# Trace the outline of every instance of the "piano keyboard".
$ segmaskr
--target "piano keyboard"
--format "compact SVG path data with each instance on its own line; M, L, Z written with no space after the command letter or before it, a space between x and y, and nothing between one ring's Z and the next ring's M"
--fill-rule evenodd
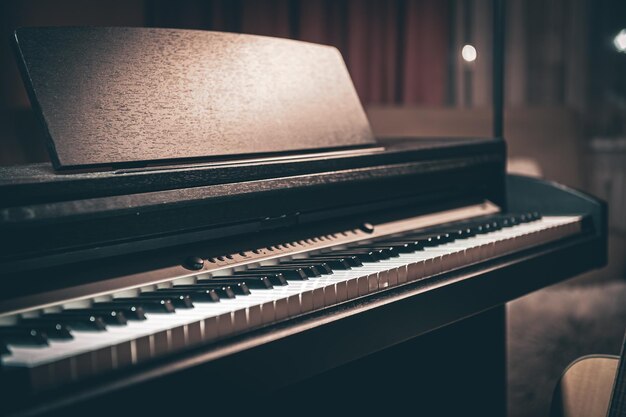
M280 257L242 267L197 274L184 281L179 280L118 292L83 300L81 308L71 308L66 304L4 317L0 329L0 351L2 367L18 372L26 372L32 390L41 391L116 369L120 369L195 345L204 344L320 309L459 268L582 233L582 216L541 217L536 212L518 215L496 215L426 229L404 231L314 251Z

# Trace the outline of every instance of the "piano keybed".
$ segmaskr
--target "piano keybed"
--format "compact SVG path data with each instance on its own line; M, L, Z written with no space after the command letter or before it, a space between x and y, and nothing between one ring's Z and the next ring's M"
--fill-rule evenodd
M38 392L118 369L122 369L191 347L210 343L311 312L470 265L579 234L583 231L581 216L542 216L536 213L494 214L423 228L419 222L404 221L394 227L376 226L382 233L367 234L372 230L338 234L341 239L311 239L313 250L295 250L272 254L272 248L252 251L258 254L269 253L265 259L245 263L245 254L231 255L213 259L213 269L137 287L36 308L0 317L0 353L3 366L15 372L25 372L32 391ZM287 250L292 244L286 243L282 247Z

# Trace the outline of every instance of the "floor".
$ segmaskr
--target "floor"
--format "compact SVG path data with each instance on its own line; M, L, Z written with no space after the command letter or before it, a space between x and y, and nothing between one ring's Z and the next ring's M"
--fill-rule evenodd
M560 375L569 363L580 356L597 353L612 354L619 354L626 327L626 281L607 281L599 283L583 285L574 285L567 283L548 288L515 301L508 305L509 417L539 417L548 416L552 392Z

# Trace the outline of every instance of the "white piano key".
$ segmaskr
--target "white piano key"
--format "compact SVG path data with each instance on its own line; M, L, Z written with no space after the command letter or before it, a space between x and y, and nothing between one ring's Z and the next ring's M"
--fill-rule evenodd
M263 324L268 324L273 323L276 319L274 303L273 301L268 301L261 304L261 312Z
M314 288L312 292L313 294L313 309L319 309L324 307L325 306L324 297L324 289L322 288Z
M378 289L384 289L389 287L389 270L384 270L377 273L377 284L374 289L370 287L370 292L373 292ZM386 266L386 264L383 265Z
M355 279L357 279L358 291L358 296L364 296L368 294L369 290L369 279L367 275L365 276L359 276Z
M396 261L394 257L393 262L390 262L389 268L387 271L387 282L389 287L393 287L398 285L398 271L399 267L397 265L396 267Z
M301 312L304 313L309 312L313 310L313 291L311 290L305 290L300 294L301 302Z
M336 304L337 304L337 288L335 283L333 283L323 287L324 295L324 305L326 306L330 306Z
M346 281L342 280L342 281L337 282L336 286L337 294L337 302L342 302L348 300L348 286Z
M210 341L214 340L218 338L218 321L216 316L209 316L202 320L203 337L203 341Z
M346 280L347 287L347 291L348 299L353 299L358 297L359 295L359 291L358 278L356 277L352 277Z
M283 320L289 317L288 304L288 298L283 298L277 299L274 301L275 309L275 316L277 321L282 320Z
M378 282L379 278L378 276L379 272L378 271L368 275L367 280L367 289L366 294L377 291L378 289Z
M299 315L302 311L301 303L300 294L293 294L295 295L290 295L287 299L289 316L292 317Z
M263 322L261 306L257 304L251 306L247 308L247 318L248 324L250 328L255 328L261 326ZM299 305L299 300L298 303Z

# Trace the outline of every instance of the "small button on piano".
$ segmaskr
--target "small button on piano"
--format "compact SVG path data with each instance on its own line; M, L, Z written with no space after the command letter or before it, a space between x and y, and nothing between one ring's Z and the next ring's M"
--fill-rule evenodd
M15 32L15 45L25 84L47 140L52 163L0 168L0 374L2 411L7 415L54 415L210 413L397 413L410 407L423 415L505 415L505 302L606 263L606 206L590 196L543 180L505 175L505 142L500 138L375 140L340 54L334 48L289 40L215 32L137 28L23 28Z

